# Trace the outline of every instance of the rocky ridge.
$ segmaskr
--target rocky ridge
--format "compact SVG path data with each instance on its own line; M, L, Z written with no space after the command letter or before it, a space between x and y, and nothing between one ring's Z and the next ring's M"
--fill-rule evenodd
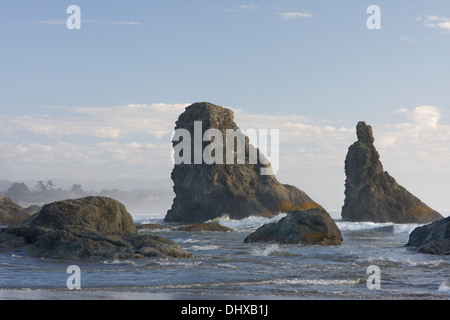
M4 229L0 234L0 252L17 251L26 251L29 256L45 258L68 260L119 259L151 257L164 257L187 258L192 257L191 253L186 252L177 244L167 239L152 235L139 236L131 216L127 211L123 204L113 199L105 197L87 197L79 199L60 201L44 205L40 212L34 215L21 224Z

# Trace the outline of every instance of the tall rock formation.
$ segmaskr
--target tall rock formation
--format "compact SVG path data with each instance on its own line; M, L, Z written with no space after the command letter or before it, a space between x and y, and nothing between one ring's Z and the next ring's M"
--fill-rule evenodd
M252 215L265 216L272 216L282 212L290 213L296 210L303 210L320 207L304 192L291 185L285 185L278 182L274 175L262 175L260 170L271 166L258 157L257 162L251 161L249 150L255 151L248 138L240 130L234 121L234 115L231 110L210 103L202 102L188 106L184 112L177 118L175 130L183 131L191 137L190 144L185 141L185 147L189 146L192 152L187 154L185 149L180 150L181 138L173 142L175 155L186 160L182 163L175 164L171 177L174 183L175 197L171 208L167 213L165 221L172 222L195 223L204 222L227 214L232 219L241 219ZM217 129L221 132L223 142L222 147L223 155L218 148L212 152L216 159L223 159L222 164L215 163L209 164L203 159L195 159L195 152L204 152L206 148L210 148L212 141L219 141L216 136L203 142L202 137L208 129ZM234 158L233 164L227 164L227 129L233 129L238 136L245 139L245 151L238 147L238 138L233 138L234 143L233 147L229 147ZM245 163L239 164L238 159L241 151L245 156ZM199 133L199 125L201 121L201 130Z
M428 223L444 217L429 207L399 184L384 170L380 160L380 156L374 145L373 129L364 122L359 122L356 128L358 140L349 148L345 163L346 182L345 183L345 201L342 210L342 220L349 221L392 222L396 223Z

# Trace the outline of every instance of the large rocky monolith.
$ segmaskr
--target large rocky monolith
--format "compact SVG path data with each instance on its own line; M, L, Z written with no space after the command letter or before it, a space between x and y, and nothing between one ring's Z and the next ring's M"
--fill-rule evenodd
M234 121L234 115L232 110L209 103L203 102L191 105L181 114L176 122L175 132L189 134L190 141L177 138L173 143L176 157L180 159L179 163L175 165L171 175L174 185L175 197L171 208L167 213L164 221L171 222L196 223L204 222L225 215L232 219L242 219L253 215L270 217L281 212L290 213L294 211L320 207L306 193L293 186L279 183L274 175L267 175L261 174L263 169L270 169L270 165L257 148L257 162L251 156L256 149L249 143L248 137L244 135ZM204 133L209 129L218 129L222 137L222 146L210 152L217 160L222 158L222 164L205 162L204 156L198 163L194 153L200 151L199 155L211 149L212 141L219 142L215 136L204 139ZM231 129L239 138L233 138L228 141L235 141L232 146L226 141ZM245 140L245 151L242 143L238 148L240 137ZM227 145L231 155L227 159ZM243 155L244 160L239 163L238 158ZM179 146L184 142L184 149ZM229 159L234 159L231 165Z
M374 140L372 128L364 122L359 122L356 129L358 141L349 147L345 163L345 172L346 176L345 187L345 201L342 210L342 219L346 221L359 221L405 223L428 223L443 218L442 215L430 208L419 199L397 183L395 179L390 176L388 172L384 171L379 154L374 145Z

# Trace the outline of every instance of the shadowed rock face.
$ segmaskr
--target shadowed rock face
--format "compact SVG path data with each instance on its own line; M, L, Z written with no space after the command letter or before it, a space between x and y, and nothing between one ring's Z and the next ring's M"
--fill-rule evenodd
M430 254L445 255L450 255L450 217L447 217L423 226L418 227L413 230L409 236L409 240L406 246L412 246L417 247L419 252L424 253Z
M8 198L0 197L0 225L7 225L21 223L25 220L30 217L30 213L29 213L24 209L18 205Z
M239 129L234 120L234 113L229 109L214 105L210 103L203 102L190 105L178 118L175 129L185 129L191 134L191 150L195 150L194 141L194 121L202 121L202 136L207 129L218 129L223 135L223 164L208 164L203 161L199 164L194 164L194 152L191 153L191 164L182 163L175 165L171 175L174 185L175 197L171 208L167 213L165 221L172 222L195 223L204 222L227 214L232 219L241 219L252 215L263 216L272 216L282 212L290 213L296 210L314 208L319 206L305 193L293 186L280 184L273 175L261 175L261 168L266 168L270 166L261 162L258 156L258 161L252 164L249 160L249 150L254 150L247 137L245 137L245 164L237 164L237 142L232 149L235 161L231 164L226 164L226 130L231 129L235 130ZM211 142L207 141L202 144L202 153ZM174 141L174 147L181 142Z
M343 238L341 232L332 218L324 209L318 208L304 211L297 211L283 218L276 223L271 223L264 225L245 238L244 243L259 242L276 242L290 244L321 245L338 245L342 244Z
M69 260L115 259L139 258L146 257L178 257L185 258L193 256L186 252L177 244L169 240L156 236L149 235L139 236L131 216L120 202L106 197L88 197L79 199L60 201L45 205L40 212L34 215L21 224L4 229L0 234L0 252L6 252L15 250L27 251L29 255L34 257Z
M380 156L374 145L374 139L371 126L367 126L365 122L359 122L356 129L358 141L349 148L345 162L345 171L346 175L345 190L345 201L342 210L342 218L346 221L361 221L407 223L428 223L444 217L429 207L399 184L384 170L380 160Z

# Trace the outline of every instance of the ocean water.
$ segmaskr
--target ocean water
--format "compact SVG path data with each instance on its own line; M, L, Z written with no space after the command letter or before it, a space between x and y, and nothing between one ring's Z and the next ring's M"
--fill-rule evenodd
M411 224L401 225L389 223L353 223L336 220L344 238L343 246L318 246L288 245L272 243L243 243L244 238L262 224L279 219L285 215L280 215L272 219L253 217L237 221L224 218L216 221L231 228L232 232L197 232L161 230L155 231L143 230L171 239L196 256L190 259L147 259L89 262L59 261L31 258L19 253L0 253L0 299L308 299L450 299L450 256L437 256L421 254L404 246L410 233L417 225ZM68 290L67 285L68 265L79 265L81 290ZM162 218L142 215L134 215L136 223L164 223ZM372 288L374 274L368 271L372 265L379 268L379 288Z

